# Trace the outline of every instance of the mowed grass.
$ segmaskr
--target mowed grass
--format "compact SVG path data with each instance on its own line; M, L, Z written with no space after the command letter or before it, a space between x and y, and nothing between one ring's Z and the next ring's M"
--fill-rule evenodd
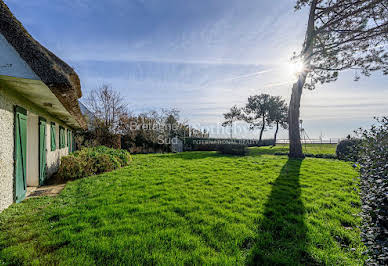
M304 153L307 154L330 154L334 155L336 154L336 150L337 144L302 144L302 148ZM257 148L258 147L250 148L251 152L251 154L267 154L284 153L288 153L289 151L289 144L278 144L275 146L269 146Z
M27 200L20 204L14 204L0 215L0 264L48 264L79 265L158 264L162 265L201 264L236 265L249 264L362 265L364 258L362 253L365 249L361 242L359 229L360 219L357 215L360 211L360 201L356 189L357 173L349 163L335 160L308 158L301 160L290 160L285 156L275 156L256 152L244 157L223 156L213 152L196 152L176 154L135 155L130 166L116 171L68 183L64 191L55 198L45 197Z

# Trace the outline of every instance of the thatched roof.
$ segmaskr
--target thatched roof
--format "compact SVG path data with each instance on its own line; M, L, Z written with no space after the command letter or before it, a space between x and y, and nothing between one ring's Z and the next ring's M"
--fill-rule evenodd
M72 68L43 46L30 35L23 26L13 15L4 2L0 0L0 32L15 49L21 57L31 68L35 73L50 89L68 111L76 120L82 128L86 128L86 123L84 118L81 113L78 100L82 95L80 81L78 76Z

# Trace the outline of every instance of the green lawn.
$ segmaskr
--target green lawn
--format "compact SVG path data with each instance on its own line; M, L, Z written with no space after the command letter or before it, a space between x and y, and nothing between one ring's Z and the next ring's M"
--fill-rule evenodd
M309 154L330 154L335 155L336 153L336 148L337 144L304 144L302 145L303 151L304 153ZM278 144L275 146L269 146L257 148L250 148L254 154L267 154L284 153L288 153L289 151L289 145L287 144Z
M253 148L249 157L222 156L214 152L196 152L176 154L135 155L130 166L113 172L68 183L64 191L54 199L45 197L27 200L20 204L14 204L0 215L0 264L63 264L85 265L130 264L217 264L221 265L250 264L298 264L315 265L319 264L362 265L364 258L362 253L365 249L361 242L359 229L360 219L357 215L360 211L360 201L355 186L357 182L357 173L349 163L336 160L308 158L301 160L290 160L285 156L268 155L264 148Z

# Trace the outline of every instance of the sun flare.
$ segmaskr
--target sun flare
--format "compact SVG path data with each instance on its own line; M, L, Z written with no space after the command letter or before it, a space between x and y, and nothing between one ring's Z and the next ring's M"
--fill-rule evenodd
M294 75L298 75L302 72L303 72L305 67L302 61L297 61L295 62L291 62L289 68L290 68L290 72Z

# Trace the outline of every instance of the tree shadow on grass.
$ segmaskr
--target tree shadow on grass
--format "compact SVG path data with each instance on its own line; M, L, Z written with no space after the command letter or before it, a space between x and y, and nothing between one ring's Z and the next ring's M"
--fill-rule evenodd
M232 157L242 157L244 156L231 155L227 155L219 153L216 151L186 151L188 152L174 153L169 153L165 154L155 155L154 156L158 158L173 159L194 160L210 158Z
M272 185L272 191L265 206L263 217L259 220L258 235L253 244L250 255L247 260L249 265L298 265L302 264L309 265L318 265L309 255L306 249L306 237L307 229L304 220L305 208L301 199L301 189L299 181L300 170L303 160L295 160L289 159L283 167L278 177Z
M271 155L273 155L277 153L282 153L286 154L290 151L289 150L288 146L282 145L279 145L275 146L269 146L257 147L253 147L249 148L249 155L252 156Z
M274 146L276 147L254 147L248 148L248 152L245 156L239 155L222 154L216 151L189 151L177 153L172 153L158 154L152 155L158 158L169 158L189 160L193 160L211 158L231 157L232 158L256 157L260 157L264 155L273 155L276 153L288 153L288 147L279 146L281 147Z

